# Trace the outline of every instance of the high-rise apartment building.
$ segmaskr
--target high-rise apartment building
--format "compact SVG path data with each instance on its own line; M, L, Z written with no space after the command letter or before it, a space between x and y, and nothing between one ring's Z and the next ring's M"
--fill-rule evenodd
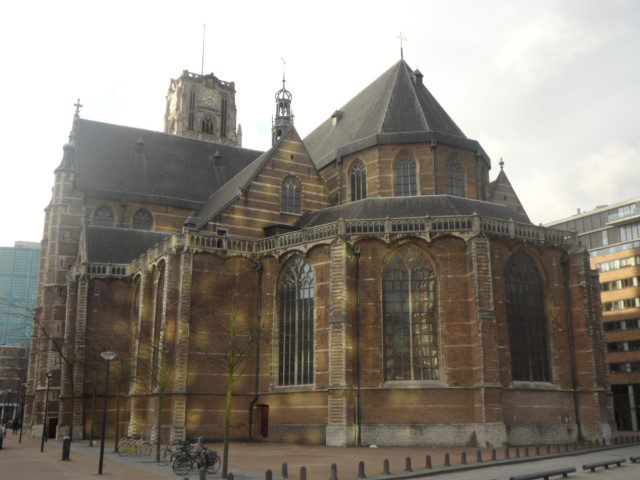
M640 215L640 198L634 198L617 204L598 207L592 211L580 212L570 217L547 224L551 227L578 232L579 239L589 249L591 266L599 271L604 328L607 345L611 384L614 397L614 407L617 426L619 430L638 430L640 421Z
M31 312L35 304L39 270L40 244L33 242L26 242L16 241L13 247L0 247L0 345L20 346L27 347L29 343L31 333L32 317Z

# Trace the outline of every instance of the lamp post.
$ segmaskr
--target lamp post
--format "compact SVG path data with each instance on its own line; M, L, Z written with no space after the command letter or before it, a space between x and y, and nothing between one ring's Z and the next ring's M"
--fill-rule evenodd
M103 418L101 432L101 441L99 463L98 474L102 476L103 470L104 445L105 443L106 422L107 412L107 398L108 392L109 372L109 368L110 362L118 355L114 352L110 351L106 351L101 353L101 357L106 361L106 371L105 382L104 397Z
M50 381L53 375L52 371L46 374L47 380L45 400L45 405L43 423L40 452L43 452L44 448L45 437L47 432L48 403L50 383Z

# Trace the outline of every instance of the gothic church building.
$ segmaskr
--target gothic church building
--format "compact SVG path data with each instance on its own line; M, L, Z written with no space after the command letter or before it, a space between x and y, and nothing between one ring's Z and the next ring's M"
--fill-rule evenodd
M92 415L93 397L103 395L105 368L99 352L114 350L108 399L108 434L141 433L168 441L202 434L211 440L221 439L231 338L245 346L233 391L232 432L234 438L333 445L492 445L561 442L609 437L614 427L601 324L597 275L590 270L588 254L572 234L532 224L503 170L490 182L491 160L478 142L467 137L425 87L422 74L401 59L302 140L293 123L291 93L283 86L277 93L271 148L264 152L241 148L242 131L236 124L235 85L213 76L184 72L168 89L164 133L86 120L76 113L46 212L37 303L37 324L32 341L25 422L37 436L43 429L47 377L50 373L47 427L50 436L68 434L83 439L98 431L100 415Z

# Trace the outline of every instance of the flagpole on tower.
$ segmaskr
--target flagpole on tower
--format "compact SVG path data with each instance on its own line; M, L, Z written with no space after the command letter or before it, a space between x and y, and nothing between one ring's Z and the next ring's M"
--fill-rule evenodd
M201 75L205 74L204 73L204 64L205 44L205 38L206 28L206 24L203 24L203 31L202 50L201 69Z

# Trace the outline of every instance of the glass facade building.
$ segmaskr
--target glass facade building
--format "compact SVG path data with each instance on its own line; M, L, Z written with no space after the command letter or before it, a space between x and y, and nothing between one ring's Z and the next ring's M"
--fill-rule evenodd
M35 305L39 271L40 244L32 242L15 242L14 247L0 247L0 345L27 347L30 339L32 322L32 317L31 313Z
M640 197L613 205L598 207L593 211L579 212L573 216L548 224L548 226L577 232L579 240L589 249L591 260L591 267L598 270L600 278L604 328L607 345L609 367L617 428L621 430L639 430L640 418Z

